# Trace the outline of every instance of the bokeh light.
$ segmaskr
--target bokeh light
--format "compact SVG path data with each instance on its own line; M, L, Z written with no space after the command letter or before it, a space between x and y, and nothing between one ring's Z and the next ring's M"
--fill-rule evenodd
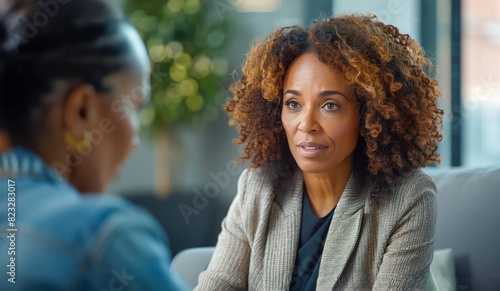
M204 102L203 98L200 95L196 94L197 95L188 96L186 100L186 103L187 109L191 111L192 112L197 112L201 110L203 108Z

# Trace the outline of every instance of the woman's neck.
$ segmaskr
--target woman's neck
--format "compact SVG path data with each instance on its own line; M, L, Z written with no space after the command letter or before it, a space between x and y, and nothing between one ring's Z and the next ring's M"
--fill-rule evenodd
M303 173L304 181L312 212L319 217L325 217L335 207L340 199L352 171L352 167L347 167L349 168L341 171L334 171L323 173Z

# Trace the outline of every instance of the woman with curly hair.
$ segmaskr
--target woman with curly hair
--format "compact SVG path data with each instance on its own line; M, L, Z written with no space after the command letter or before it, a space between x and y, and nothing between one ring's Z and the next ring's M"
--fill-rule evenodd
M436 188L431 178L418 169L430 162L438 162L437 145L441 138L442 111L436 107L439 94L436 80L430 77L431 64L418 44L393 26L382 23L375 16L351 14L320 20L309 29L294 26L275 30L265 41L254 46L248 55L241 79L230 88L234 96L225 107L241 136L237 143L246 145L241 160L250 160L251 167L240 176L237 195L230 208L208 269L200 275L198 290L332 290L418 290L425 289L433 252L433 240L436 216Z

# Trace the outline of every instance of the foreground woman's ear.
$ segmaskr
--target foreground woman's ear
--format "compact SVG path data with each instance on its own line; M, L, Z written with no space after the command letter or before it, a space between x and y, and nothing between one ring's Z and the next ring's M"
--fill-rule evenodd
M94 87L89 84L82 84L72 89L69 93L63 107L63 127L66 133L72 136L76 139L82 139L84 132L93 129L99 121L99 112L98 107L100 103Z

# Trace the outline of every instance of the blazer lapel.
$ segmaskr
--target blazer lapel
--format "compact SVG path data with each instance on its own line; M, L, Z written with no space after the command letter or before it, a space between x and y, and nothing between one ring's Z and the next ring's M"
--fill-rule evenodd
M336 208L330 225L322 255L317 283L317 290L331 290L339 279L353 251L358 239L360 233L363 216L366 193L360 189L360 183L356 177L352 175L349 180Z
M303 179L299 170L290 181L292 186L286 191L277 194L271 208L269 217L268 232L263 268L263 275L262 290L288 290L292 276L299 239L301 222L301 213L303 189Z

